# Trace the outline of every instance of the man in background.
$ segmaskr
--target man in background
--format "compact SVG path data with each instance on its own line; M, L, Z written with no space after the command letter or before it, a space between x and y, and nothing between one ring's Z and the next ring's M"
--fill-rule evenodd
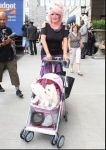
M81 59L85 59L85 57L87 50L88 34L88 30L87 26L84 22L84 20L81 20L81 26L79 32L81 33L81 37L83 45L83 48L81 50Z
M28 28L28 33L27 34L29 42L30 52L31 55L34 55L34 52L36 56L37 54L36 41L37 27L33 25L33 22L30 22L30 24Z

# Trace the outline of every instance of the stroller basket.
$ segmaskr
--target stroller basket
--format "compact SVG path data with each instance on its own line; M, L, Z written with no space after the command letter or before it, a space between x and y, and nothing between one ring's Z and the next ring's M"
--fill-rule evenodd
M31 112L31 117L30 124L31 122L32 126L35 126L41 128L51 128L55 129L56 127L57 120L58 116L59 106L56 108L50 109L46 109L40 108L40 107L36 105L32 105L31 107L33 108L31 108L32 114Z

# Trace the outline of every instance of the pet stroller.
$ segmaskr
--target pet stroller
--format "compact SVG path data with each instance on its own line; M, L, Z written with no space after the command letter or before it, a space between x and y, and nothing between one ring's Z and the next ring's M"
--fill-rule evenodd
M67 62L63 61L60 57L56 57L55 59L51 60L44 60L43 62L45 67L48 63L50 64L51 62L52 66L52 73L48 73L43 75L41 78L36 81L33 82L31 88L32 86L32 96L29 113L28 112L28 117L26 125L22 131L20 132L20 136L24 141L29 142L33 139L34 135L34 132L42 133L43 134L47 134L52 136L51 144L53 145L57 145L57 148L61 148L63 146L65 138L62 134L61 137L58 132L59 124L62 117L62 115L66 122L67 120L67 112L65 106L65 99L69 97L74 81L74 78L66 76L66 72L62 70L62 71L57 74L56 72L55 74L55 67L57 64L61 64L62 66L63 67L67 69L69 66L69 61ZM48 94L51 90L52 96L51 95L51 94L47 97L46 98L45 93ZM52 98L48 98L50 95L51 97ZM43 98L43 103L42 101ZM53 92L52 90L53 88Z

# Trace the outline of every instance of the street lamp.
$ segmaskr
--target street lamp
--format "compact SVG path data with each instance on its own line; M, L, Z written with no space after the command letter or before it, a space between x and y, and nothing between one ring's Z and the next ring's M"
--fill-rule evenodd
M81 6L81 15L83 16L84 15L88 16L88 10L86 13L86 6Z

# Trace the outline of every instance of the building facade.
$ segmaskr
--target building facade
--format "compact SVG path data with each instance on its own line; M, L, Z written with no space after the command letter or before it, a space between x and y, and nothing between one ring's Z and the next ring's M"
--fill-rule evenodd
M76 23L80 25L80 21L83 19L88 25L89 27L90 25L91 20L95 18L95 19L98 18L105 16L105 0L61 0L63 3L65 7L65 9L63 21L66 22L69 18L70 17L75 16L76 18ZM53 0L25 0L25 4L26 10L25 8L26 14L27 17L28 15L29 20L34 22L35 25L39 27L41 27L42 23L46 20L47 10L48 4ZM82 15L81 12L81 6L86 6L85 15Z

